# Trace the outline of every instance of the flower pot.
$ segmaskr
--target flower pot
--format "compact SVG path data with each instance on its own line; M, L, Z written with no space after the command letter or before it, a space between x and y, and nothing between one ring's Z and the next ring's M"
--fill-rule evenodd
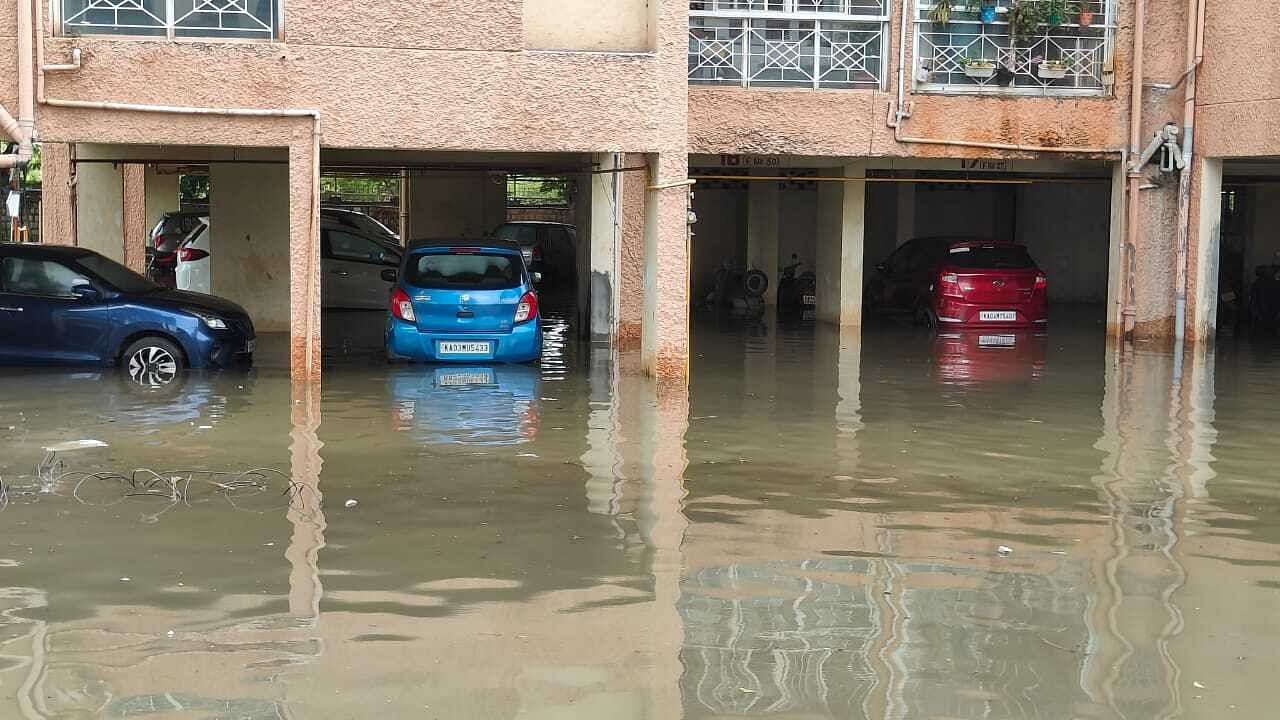
M984 64L980 65L964 65L964 73L969 77L977 79L984 79L992 77L995 73L996 69L994 63L989 65Z
M1078 21L1078 25L1081 27L1090 27L1093 22L1094 16L1093 12L1087 10L1079 12Z
M1051 66L1041 63L1037 69L1037 74L1040 79L1061 79L1065 77L1067 73L1067 66Z
M996 22L997 15L995 6L983 6L980 10L980 19L983 24L991 24Z

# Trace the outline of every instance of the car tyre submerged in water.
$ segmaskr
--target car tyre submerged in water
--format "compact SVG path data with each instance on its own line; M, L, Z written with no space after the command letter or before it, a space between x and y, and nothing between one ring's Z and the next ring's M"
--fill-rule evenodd
M157 337L144 337L130 344L122 355L122 365L132 380L141 385L163 386L173 382L185 368L185 362L181 350L171 341Z

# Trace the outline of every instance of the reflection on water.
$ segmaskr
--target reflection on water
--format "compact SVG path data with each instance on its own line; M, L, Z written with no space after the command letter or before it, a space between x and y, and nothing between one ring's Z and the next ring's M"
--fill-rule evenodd
M366 316L350 314L325 320L331 365L320 386L295 385L271 362L248 373L193 374L163 389L133 386L116 374L0 371L0 717L315 718L398 717L1172 718L1268 717L1280 694L1271 681L1280 635L1280 507L1270 430L1280 422L1276 345L1258 339L1178 358L1155 351L1110 352L1094 329L1056 328L1046 337L928 337L890 328L853 336L801 323L697 326L691 389L658 388L624 371L631 359L577 344L568 321L548 322L549 359L540 367L385 366ZM138 487L106 479L81 495L70 480L94 473L136 474L141 467L167 474L231 471L166 500L164 481ZM246 503L235 473L252 468L279 469L297 496L257 493ZM104 442L57 451L58 474L36 469L51 446L71 440Z

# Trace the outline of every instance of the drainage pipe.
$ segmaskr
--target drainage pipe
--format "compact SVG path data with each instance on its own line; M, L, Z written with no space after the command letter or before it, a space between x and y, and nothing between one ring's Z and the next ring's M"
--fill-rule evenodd
M319 234L318 226L320 182L320 111L316 109L280 109L182 106L56 99L45 96L45 72L74 71L81 69L82 53L77 49L73 50L71 63L44 65L44 43L43 0L34 0L36 32L36 64L38 68L37 102L43 105L68 108L182 115L206 115L236 117L311 118L311 206L309 234L318 244ZM308 376L319 374L318 358L314 356L313 345L318 333L309 310L305 313L304 328L305 350L305 371ZM307 253L306 292L308 299L316 295L315 279L318 274L318 246L317 251ZM33 0L19 0L20 11L24 4L28 9L27 26L30 30L30 8Z
M1130 143L1128 158L1127 188L1128 198L1125 222L1126 239L1122 259L1123 282L1120 295L1121 299L1116 326L1119 340L1132 335L1136 324L1136 261L1138 238L1139 195L1143 174L1135 164L1141 153L1141 120L1143 81L1143 58L1146 0L1135 0L1135 8L1130 107L1129 119Z
M0 107L0 126L18 145L18 153L0 156L0 168L26 167L33 156L34 114L32 27L32 0L17 0L18 106L18 116L16 120ZM33 0L39 4L44 0Z
M1203 41L1206 6L1205 0L1188 0L1188 17L1186 57L1188 70L1184 74L1183 143L1182 153L1185 164L1180 173L1175 282L1175 340L1181 342L1186 338L1186 311L1190 257L1189 253L1191 184L1193 171L1195 107L1199 67L1203 59ZM1206 282L1202 276L1198 281Z

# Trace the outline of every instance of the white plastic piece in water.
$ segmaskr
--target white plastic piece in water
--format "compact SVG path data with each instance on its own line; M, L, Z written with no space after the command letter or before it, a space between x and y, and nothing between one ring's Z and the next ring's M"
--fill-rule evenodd
M1205 689L1206 687L1205 685L1197 681L1194 681L1192 686L1198 689Z
M358 501L354 499L349 499L344 503L345 507L349 509L354 508L358 506Z
M1007 557L1013 554L1013 550L1010 546L1000 545L997 549L997 553L1002 557Z
M82 440L66 441L43 447L46 452L62 452L85 449L109 447L107 443L94 439L84 439Z
M122 582L130 582L132 578L128 577L121 577L120 580Z
M176 637L176 633L174 630L171 630L167 631L166 636L171 639Z

